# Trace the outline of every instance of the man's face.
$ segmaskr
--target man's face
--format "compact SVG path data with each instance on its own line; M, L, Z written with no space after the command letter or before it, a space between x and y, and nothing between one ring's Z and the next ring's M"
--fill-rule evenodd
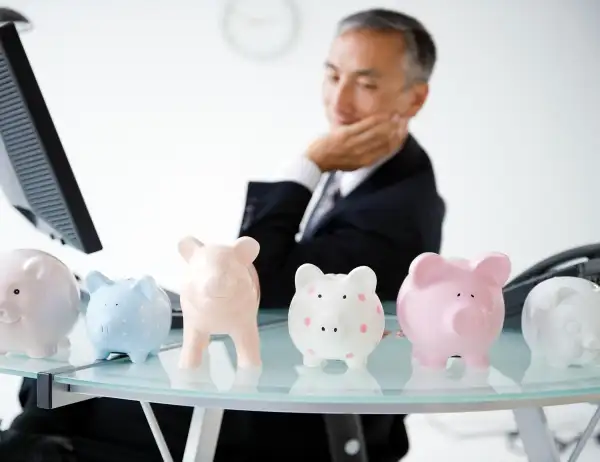
M420 84L408 87L403 63L404 47L402 38L400 34L366 30L353 30L336 37L332 44L326 64L326 73L323 85L323 99L328 120L332 127L355 123L373 114L398 112L401 116L409 118L415 115L422 105L427 95L427 84Z

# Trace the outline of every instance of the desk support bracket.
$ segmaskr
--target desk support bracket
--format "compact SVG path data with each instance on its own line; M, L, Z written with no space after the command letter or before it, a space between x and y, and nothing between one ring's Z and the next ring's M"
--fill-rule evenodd
M552 434L549 430L546 417L543 408L516 408L513 412L520 436L522 441L523 447L529 461L534 462L542 461L547 462L560 462L560 456Z
M82 370L98 367L107 366L118 361L123 361L128 359L128 355L119 354L107 360L100 360L79 366L67 366L40 372L36 375L37 391L37 407L43 409L52 409L91 399L95 397L87 395L71 392L71 386L55 382L54 377L58 375L69 374ZM164 346L160 351L164 351L180 347L180 342Z

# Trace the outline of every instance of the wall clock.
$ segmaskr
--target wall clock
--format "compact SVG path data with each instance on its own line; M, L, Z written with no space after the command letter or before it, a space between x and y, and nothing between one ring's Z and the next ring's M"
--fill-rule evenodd
M225 40L231 48L239 54L251 59L262 61L272 60L278 58L288 52L294 44L299 33L299 12L296 3L292 0L228 0L223 11L222 30Z

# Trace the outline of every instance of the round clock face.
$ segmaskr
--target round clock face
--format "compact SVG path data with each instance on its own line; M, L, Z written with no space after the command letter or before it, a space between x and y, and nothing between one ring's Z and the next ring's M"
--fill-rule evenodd
M223 18L223 34L230 46L239 53L251 58L261 60L274 59L285 53L293 44L296 38L299 26L298 21L298 14L296 6L292 0L229 0L225 7Z

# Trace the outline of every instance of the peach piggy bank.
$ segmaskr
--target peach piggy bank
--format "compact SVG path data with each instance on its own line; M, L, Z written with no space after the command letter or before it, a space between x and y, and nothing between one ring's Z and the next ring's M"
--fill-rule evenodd
M491 253L476 261L461 259L447 259L434 253L424 253L416 258L411 264L408 275L401 286L397 300L397 315L401 329L412 345L412 356L420 365L428 367L445 368L448 358L452 356L461 356L468 367L489 367L489 349L502 331L505 309L502 289L510 274L511 264L508 256L498 253Z
M192 368L200 365L203 353L209 342L211 334L226 334L231 337L236 347L238 367L260 366L261 362L257 315L260 299L260 288L258 276L253 264L260 250L258 242L250 237L240 237L232 246L216 245L205 245L193 237L186 237L179 242L179 252L187 264L187 272L181 292L181 305L184 322L183 342L179 366L183 368Z
M42 358L52 356L57 353L59 347L68 345L67 336L73 328L78 318L80 310L80 293L76 279L68 267L55 257L45 252L33 249L18 249L0 254L0 353L23 353L32 358Z

